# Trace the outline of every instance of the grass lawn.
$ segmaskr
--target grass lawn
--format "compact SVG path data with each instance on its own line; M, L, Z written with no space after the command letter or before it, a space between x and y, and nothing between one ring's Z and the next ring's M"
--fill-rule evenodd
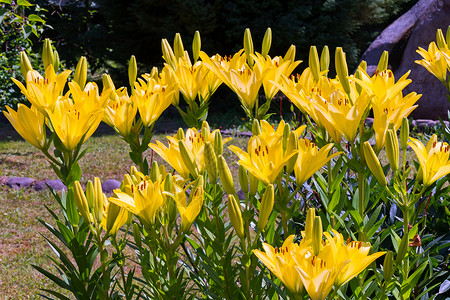
M13 298L11 299L35 298L40 288L56 288L50 281L30 266L34 264L48 269L51 265L51 261L46 255L54 255L41 235L48 235L46 230L36 219L50 220L51 218L44 205L48 206L52 209L58 211L58 205L47 190L38 192L31 188L16 190L1 184L2 178L9 177L28 177L38 180L57 179L45 157L41 152L26 142L19 140L14 140L14 137L0 140L0 203L1 209L0 230L0 294L2 299ZM86 144L89 150L80 162L83 172L82 181L86 182L96 176L102 180L113 179L121 180L132 164L131 160L128 155L128 145L116 134L104 134L90 138ZM234 161L230 166L236 180L238 171L235 156L226 148L223 155L229 162ZM233 144L245 149L247 138L235 137L227 145ZM152 142L156 140L166 142L165 134L158 134L153 137ZM152 156L151 149L146 152L147 158ZM154 159L161 163L161 159L155 154Z

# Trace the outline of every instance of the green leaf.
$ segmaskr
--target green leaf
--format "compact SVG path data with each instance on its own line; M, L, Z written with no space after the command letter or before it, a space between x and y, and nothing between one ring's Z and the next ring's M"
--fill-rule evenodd
M28 17L29 21L36 22L46 23L45 22L45 20L44 20L39 16L35 14L30 14Z
M22 6L24 6L29 7L34 5L32 4L26 0L18 0L17 3L17 5Z
M28 39L28 38L32 32L32 27L29 25L25 26L22 27L23 35L24 39Z
M4 3L12 5L11 4L12 0L0 0L0 3Z

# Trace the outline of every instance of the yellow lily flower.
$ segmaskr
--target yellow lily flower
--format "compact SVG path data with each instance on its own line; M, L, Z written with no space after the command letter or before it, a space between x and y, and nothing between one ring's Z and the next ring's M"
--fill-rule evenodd
M255 53L252 57L255 63L253 70L260 73L259 77L263 77L263 86L265 94L267 100L272 100L274 96L278 93L279 89L274 83L280 83L282 75L286 77L289 77L293 71L302 61L297 61L285 60L279 56L274 57L273 59L268 56L263 56L259 53Z
M114 196L109 198L108 201L114 203L139 217L145 225L150 226L154 224L156 216L165 202L165 197L161 185L162 176L161 176L154 182L148 179L142 181L136 185L133 184L128 187L131 189L131 195L120 190L114 190Z
M101 223L102 228L110 234L112 235L116 235L120 228L129 220L130 212L113 203L108 202L105 208L103 213L103 217Z
M54 131L63 144L67 151L73 150L80 142L83 143L94 133L102 119L103 115L103 109L99 109L94 107L90 107L82 102L74 103L69 99L64 100L59 100L56 104L53 111L47 111L50 122Z
M421 60L417 60L414 62L424 67L432 74L440 80L441 82L446 83L447 72L450 71L450 53L448 49L446 54L445 49L439 50L435 43L436 42L431 42L428 47L428 51L420 47L416 52L420 54L424 58Z
M124 137L129 136L133 128L134 123L137 111L137 105L133 103L128 95L126 88L121 88L115 91L116 96L114 100L110 100L105 110L103 121L115 129L118 133Z
M37 71L33 70L28 71L26 78L26 87L19 81L13 78L11 78L21 90L21 91L34 106L45 115L47 110L52 110L56 104L57 101L62 94L68 77L72 70L66 70L57 75L56 76L52 63L46 68L45 77L41 76Z
M239 158L239 164L243 166L254 176L266 185L274 183L280 174L284 166L291 157L295 155L297 151L293 149L290 151L283 154L282 142L274 142L269 145L266 140L257 135L250 138L248 145L248 153L235 146L230 146L229 149L235 153Z
M234 55L229 64L223 63L217 60L210 58L207 54L202 51L199 53L204 65L217 75L232 91L236 93L240 101L245 108L252 110L258 99L258 93L261 86L263 78L261 73L252 70L246 62L246 57L242 49Z
M207 67L202 64L202 82L200 85L199 96L201 101L205 101L209 100L212 95L218 88L222 83L222 81L214 72L210 71Z
M23 104L19 103L18 105L17 112L8 106L6 106L7 111L3 111L3 113L13 126L18 133L28 142L37 148L41 150L46 148L47 144L46 135L46 129L44 124L45 118L43 114L33 105L29 108Z
M204 76L203 68L201 62L202 61L197 61L193 66L188 56L179 58L175 68L167 64L165 65L175 78L179 88L184 98L188 104L194 103L200 90L200 88L203 83L202 81Z
M135 85L135 92L132 96L132 102L136 103L138 108L141 119L144 126L149 127L155 123L162 113L176 98L176 93L178 92L178 88L176 82L165 82L161 80L158 81L152 78L147 77L146 81L139 78Z
M176 188L176 196L175 200L177 205L178 212L180 213L181 219L181 228L183 232L187 232L200 212L203 204L203 187L201 186L197 187L195 190L190 193L189 198L189 204L187 203L186 190L181 188L175 184Z
M307 248L301 243L300 245L293 243L295 236L291 235L283 243L282 247L274 249L270 244L263 243L264 252L257 250L253 250L253 252L266 267L279 278L286 287L294 294L301 295L303 291L303 284L299 274L296 269L298 256L300 258L306 254Z
M284 129L286 125L286 123L282 119L276 128L278 129L276 129L266 121L261 119L260 124L260 132L259 137L263 139L267 142L268 145L273 145L271 144L278 143L283 137ZM306 127L306 125L303 125L293 131L296 135L298 137L302 134Z
M344 261L348 261L337 276L335 283L337 287L339 287L351 280L364 270L374 261L386 253L387 252L377 252L368 256L371 247L370 243L358 241L347 242L345 245L342 235L333 229L334 238L327 232L324 233L328 242L336 253L335 258L336 259L335 264L338 264Z
M205 169L204 152L205 143L208 142L214 145L214 137L219 130L210 131L209 126L199 132L197 129L193 128L188 129L182 140L186 146L188 152L195 162L193 162L200 173L204 172ZM185 179L189 179L190 172L182 158L179 147L179 140L177 134L173 136L167 136L169 147L167 147L162 143L158 141L154 144L150 143L148 146L158 154L168 163ZM232 138L227 138L222 140L224 144Z
M298 139L298 155L296 163L294 167L294 171L297 185L301 185L326 164L330 160L334 157L342 153L338 152L328 155L330 151L333 147L332 143L326 145L319 150L315 143L312 142L307 139Z
M450 165L449 154L450 146L444 142L438 142L436 137L434 134L425 147L419 140L410 137L411 141L407 143L415 152L420 164L420 167L417 174L417 179L422 180L425 187L430 185L442 177L450 173Z

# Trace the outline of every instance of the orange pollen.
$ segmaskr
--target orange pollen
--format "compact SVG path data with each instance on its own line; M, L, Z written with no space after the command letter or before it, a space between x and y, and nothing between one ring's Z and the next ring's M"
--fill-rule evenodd
M311 263L314 267L315 265L315 258L317 257L313 256L312 259Z
M435 148L437 143L435 140L433 143L433 148Z
M348 237L347 242L346 240L347 246L351 241L351 237Z

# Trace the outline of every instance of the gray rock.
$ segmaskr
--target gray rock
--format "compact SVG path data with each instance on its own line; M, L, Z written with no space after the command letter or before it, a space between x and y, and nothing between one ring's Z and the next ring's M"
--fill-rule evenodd
M440 117L447 120L447 112L450 108L450 105L446 97L447 92L443 84L423 67L413 61L423 59L416 51L419 47L427 49L430 42L435 41L437 29L441 28L445 33L450 23L450 1L446 0L429 0L427 6L414 28L411 34L403 54L400 65L394 73L396 78L400 78L405 73L409 70L411 70L410 78L413 82L404 89L404 95L413 91L423 95L417 103L420 106L414 110L411 115L413 118L430 119L436 120Z
M116 189L120 188L120 184L121 184L118 180L112 179L108 179L102 183L102 188L104 193L112 193L114 189Z
M12 188L17 189L28 187L35 181L34 179L25 177L11 177L6 180L6 185Z
M40 181L35 183L33 186L33 188L37 191L41 191L47 189L47 185L49 186L56 191L61 191L64 189L66 189L66 186L62 183L61 179L50 179L48 180Z
M239 199L242 200L246 198L244 197L246 197L244 192L240 189L237 193Z
M408 11L386 28L375 40L364 53L361 58L367 62L367 72L371 75L375 72L379 59L385 50L389 52L390 56L389 63L394 64L393 68L397 67L409 37L418 21L423 15L432 1L428 0L420 0ZM399 59L396 67L395 63L395 58Z

